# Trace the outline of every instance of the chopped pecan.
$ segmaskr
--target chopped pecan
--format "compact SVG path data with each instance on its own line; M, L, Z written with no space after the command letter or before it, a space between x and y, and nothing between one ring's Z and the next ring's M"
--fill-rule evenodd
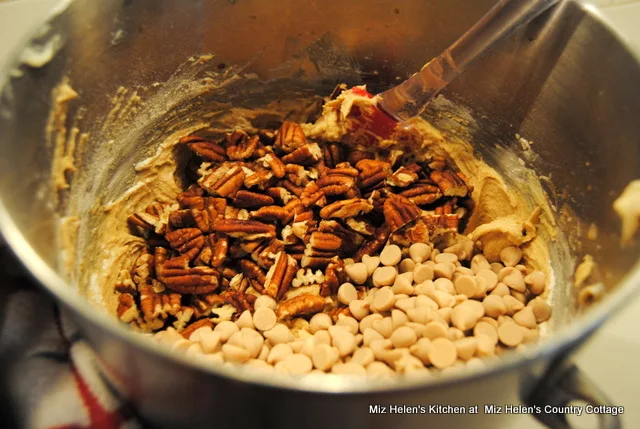
M430 236L433 231L430 231L427 225L422 218L418 218L412 225L408 225L394 232L390 238L390 243L402 246L409 247L414 243L425 243L430 241Z
M297 186L303 186L307 185L310 181L318 178L318 171L313 168L307 170L304 166L296 164L286 164L286 178Z
M139 315L139 311L134 298L130 293L121 293L118 297L118 304L116 312L118 319L125 323L130 323L136 319Z
M245 170L244 186L248 188L254 187L263 190L269 189L274 182L275 178L273 173L269 171L262 171L252 172L252 174L247 174L247 171Z
M344 268L344 262L337 258L333 258L326 268L324 281L321 286L320 292L322 296L328 296L337 294L338 289L342 283L344 283L346 279Z
M420 208L408 199L402 196L392 194L386 199L383 207L383 211L386 223L390 226L392 232L394 232L402 227L418 218L420 216L421 212Z
M191 259L195 258L205 244L205 239L202 233L202 231L196 228L182 228L184 229L179 229L166 234L165 238L169 241L170 246L177 251Z
M316 283L288 289L280 301L288 300L297 296L309 294L315 296L321 296L320 292L321 288L321 285Z
M292 281L292 287L297 288L303 286L307 286L316 284L320 284L324 282L325 277L322 271L317 269L315 273L312 271L314 270L301 268L297 272L295 277Z
M238 271L236 269L229 267L224 267L221 272L222 277L225 279L231 279L238 274Z
M406 187L416 182L419 178L417 173L405 167L399 167L388 179L387 177L386 183L392 186L397 187Z
M297 197L301 197L304 191L304 187L298 186L288 180L283 180L279 182L282 187L283 187L288 191Z
M354 198L347 200L337 201L324 207L320 212L320 217L324 219L335 218L342 218L342 219L356 216L361 214L370 212L373 208L373 205L365 199L361 198Z
M333 254L328 254L325 256L314 256L306 254L303 254L300 258L301 267L314 269L321 268L325 268L331 261Z
M275 177L280 179L284 177L286 173L286 168L284 163L273 153L268 153L257 161L262 161L263 166L270 168L272 172Z
M257 281L261 286L265 284L266 280L266 276L260 266L253 262L249 260L244 259L240 261L240 268L244 276L249 279Z
M318 186L316 182L309 182L305 187L303 191L300 196L302 204L306 207L310 207L314 205L321 207L326 204L326 200L325 193Z
M353 231L357 233L361 234L365 236L372 236L375 232L375 226L371 224L363 218L350 218L346 219L346 225Z
M253 156L260 142L259 136L257 135L250 137L243 133L240 139L227 139L226 153L229 159L239 161L248 159ZM239 132L235 130L233 134L237 133Z
M277 254L284 250L284 244L281 240L277 239L270 239L272 240L263 241L256 249L251 252L251 256L252 260L256 262L259 266L266 269L271 267L274 263Z
M296 196L283 187L272 187L266 190L266 194L273 198L278 204L286 204L293 199L297 197Z
M220 294L221 298L223 298L226 304L232 305L236 310L236 314L239 315L243 312L247 310L253 310L253 305L256 297L245 293L233 290L228 290Z
M338 222L333 220L322 220L319 225L319 232L332 234L338 237L342 240L341 253L344 254L348 254L354 252L364 241L363 237L358 234L351 231L343 226Z
M171 227L175 229L188 228L196 226L196 223L191 210L178 210L174 212L170 213L168 220Z
M191 306L194 310L194 315L198 318L205 317L210 315L212 308L218 307L224 304L224 299L220 297L220 295L216 293L210 293L212 294L195 295L191 297Z
M376 232L373 238L365 243L362 247L359 248L354 258L355 261L360 261L363 255L373 255L379 251L384 245L388 239L391 233L391 227L385 223L375 230Z
M185 339L189 339L191 335L198 329L204 327L208 327L213 328L213 322L209 319L200 319L185 327L181 334Z
M165 262L157 273L158 279L166 284L167 288L180 293L203 294L212 292L218 288L220 284L220 273L212 268L206 267L188 267L189 260L185 257L176 257Z
M144 321L150 330L155 330L159 329L163 326L167 316L167 310L175 312L181 307L179 294L159 294L155 292L151 286L142 286L140 289L140 309L142 313ZM162 298L160 298L164 295L165 298L164 303ZM164 304L166 304L168 308L164 309Z
M327 304L325 298L316 295L304 294L305 295L300 295L282 302L278 306L276 310L276 314L280 320L318 313L323 311Z
M456 174L450 170L446 170L444 171L432 171L430 174L430 179L436 183L444 196L453 197L465 197L468 193L468 189L464 181Z
M211 141L197 136L192 135L180 138L179 143L187 145L189 149L205 161L214 162L221 162L226 160L225 151L221 146Z
M158 234L164 234L170 214L180 208L177 204L171 205L162 205L158 203L154 203L146 208L144 212L137 213L128 217L128 223L132 229L139 228L149 231L153 231Z
M414 203L418 205L427 205L432 203L436 201L442 197L442 193L438 187L430 184L422 183L421 185L418 181L414 186L410 188L399 193L399 195L407 198Z
M319 146L315 143L308 143L296 149L292 152L286 155L282 158L282 162L288 164L290 163L308 166L317 163L322 157L322 151Z
M215 268L221 267L227 256L229 247L229 238L221 234L213 234L208 237L211 244L212 251L212 255L210 261L210 265Z
M249 220L225 219L215 221L214 226L214 230L228 235L228 236L245 240L255 240L261 238L271 238L275 237L276 229L274 225L268 225L259 221Z
M262 207L257 210L250 213L249 215L251 219L263 222L278 222L284 225L289 223L293 219L294 213L284 207L283 207L273 205L271 206Z
M248 191L244 190L239 190L236 194L235 198L233 202L235 206L248 209L253 209L273 205L275 202L271 196L263 194Z
M232 278L229 282L229 289L244 293L250 285L250 280L242 274L238 274Z
M154 274L154 256L144 251L135 261L132 269L131 276L136 285L140 286L141 285L150 283L150 279Z
M426 212L422 214L422 219L427 226L429 230L431 235L439 229L457 230L459 222L459 217L455 214L445 214L438 208L433 214Z
M274 147L279 150L289 153L307 144L307 140L302 129L299 124L293 122L285 121L277 132Z
M129 270L121 270L118 275L114 289L118 292L123 293L121 294L127 293L132 294L137 291L137 286L134 282L132 278L131 271Z
M340 319L340 315L347 317L353 317L353 315L350 310L349 307L337 307L332 309L327 313L331 318L334 323L337 323Z

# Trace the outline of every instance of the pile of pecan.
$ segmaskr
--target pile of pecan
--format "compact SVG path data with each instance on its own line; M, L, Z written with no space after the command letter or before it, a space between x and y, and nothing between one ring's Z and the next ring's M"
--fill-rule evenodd
M346 281L345 260L359 261L363 255L375 255L386 243L407 246L416 242L431 242L435 234L458 230L471 208L470 189L462 175L453 171L442 156L421 153L418 161L396 148L374 152L358 150L336 142L309 141L298 124L286 121L278 130L261 130L251 135L238 130L216 140L190 134L179 141L193 153L185 172L190 184L173 205L154 204L128 218L131 233L144 238L148 247L137 259L131 269L122 271L116 286L119 296L118 317L145 332L157 331L172 325L179 330L192 330L224 320L233 320L246 310L252 310L256 297L266 293L278 302L276 313L283 322L325 311L337 318L337 313L348 314L349 309L335 299L339 286Z

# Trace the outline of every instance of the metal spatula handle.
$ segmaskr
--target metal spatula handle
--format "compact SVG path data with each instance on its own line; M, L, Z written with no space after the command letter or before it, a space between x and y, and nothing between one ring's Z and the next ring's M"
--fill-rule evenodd
M429 101L434 96L468 67L471 63L485 52L497 41L510 34L518 27L527 23L559 0L501 0L472 27L447 49L429 62L418 72L402 83L380 94L382 98L380 105L388 114L402 120L418 115Z

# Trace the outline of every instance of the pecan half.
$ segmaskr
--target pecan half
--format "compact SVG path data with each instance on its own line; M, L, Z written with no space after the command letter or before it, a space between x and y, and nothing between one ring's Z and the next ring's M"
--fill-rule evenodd
M419 217L421 213L421 209L407 198L397 195L392 194L384 201L383 210L385 221L389 226L393 232L401 228Z
M167 288L180 293L193 294L203 294L212 292L218 288L220 284L220 275L218 271L208 267L188 267L189 260L184 257L176 257L165 262L157 273L158 279L166 284Z
M190 150L204 160L211 162L221 162L226 160L226 154L224 149L216 143L201 137L191 135L179 139L179 144L186 144Z
M243 134L240 139L231 139L227 140L226 153L229 159L234 160L245 160L250 158L256 150L261 140L257 134L252 137L248 137L244 132ZM238 133L236 130L233 134Z
M274 225L268 225L259 221L249 220L225 219L215 221L214 226L214 230L218 232L224 233L231 237L246 240L255 240L261 238L273 238L276 234L276 229Z
M323 146L323 158L328 168L334 168L338 164L344 162L344 151L342 145L335 143L330 143Z
M239 190L236 194L235 198L233 202L236 206L241 208L252 209L273 205L275 202L271 196L263 194L248 191L244 190Z
M249 279L257 281L260 285L261 289L266 281L266 276L260 266L253 262L249 260L244 259L240 261L240 268L244 276Z
M323 311L327 304L325 298L315 295L307 294L303 294L287 300L280 303L276 310L276 315L280 320L318 313Z
M225 163L215 169L209 174L201 178L198 182L209 194L223 197L234 198L237 192L244 185L245 174L243 169L239 166L228 163Z
M343 241L341 238L333 234L320 232L313 232L309 240L309 244L315 249L322 251L337 251L342 247Z
M319 178L316 182L317 185L326 196L335 196L344 195L350 198L357 196L357 190L355 187L356 180L353 176L345 174L337 174L333 173Z
M292 152L282 157L282 162L289 164L290 163L308 166L317 163L322 157L322 151L319 146L315 143L308 143L296 149Z
M442 197L442 193L438 187L430 184L419 184L419 182L412 187L399 193L399 195L407 198L414 203L418 205L427 205L433 203Z
M360 172L358 179L359 188L372 188L384 182L391 174L391 167L389 163L382 161L370 159L364 159L356 162L356 167Z
M373 205L365 199L361 198L354 198L347 200L337 201L324 207L320 212L320 217L324 219L335 218L345 219L344 218L354 217L363 213L368 213L373 209Z
M265 283L265 293L273 298L277 298L280 293L286 291L291 284L297 270L297 261L293 258L282 251L276 255L275 262L266 274Z
M195 258L205 244L205 239L202 234L202 231L196 228L182 228L184 229L179 229L166 234L165 237L169 242L170 246L177 251L191 259Z
M468 193L468 189L464 181L456 174L450 170L446 170L444 171L432 171L430 174L430 179L436 183L444 196L455 197L465 197Z
M251 219L263 222L269 222L267 223L278 222L284 225L290 223L295 213L283 207L273 205L271 206L262 207L257 210L250 213L249 215Z
M289 121L285 121L277 132L274 147L279 150L289 153L307 144L307 140L302 129L299 124Z

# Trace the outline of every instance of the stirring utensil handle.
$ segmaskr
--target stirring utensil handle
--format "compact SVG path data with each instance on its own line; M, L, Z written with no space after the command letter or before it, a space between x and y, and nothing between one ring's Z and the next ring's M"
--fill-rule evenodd
M402 83L380 94L381 98L379 105L384 111L400 120L405 120L418 115L429 101L434 96L468 67L471 63L485 52L497 41L510 34L518 27L527 23L557 2L559 0L501 0L474 25L448 48L439 55L423 66L421 70Z

